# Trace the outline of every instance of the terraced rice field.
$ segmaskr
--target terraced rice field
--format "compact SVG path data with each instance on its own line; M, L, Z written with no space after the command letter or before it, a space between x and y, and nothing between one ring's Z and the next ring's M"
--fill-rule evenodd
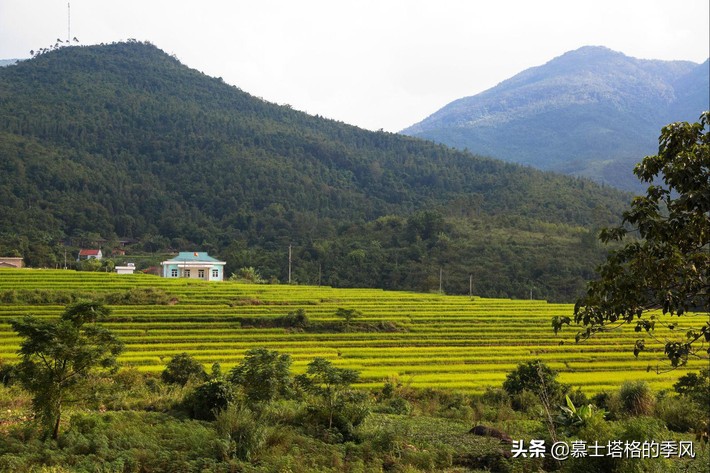
M551 329L551 318L556 315L571 315L573 308L570 304L550 304L544 301L492 299L361 289L335 289L328 287L274 285L248 285L230 282L220 283L181 279L165 279L147 275L123 275L53 270L0 270L0 292L15 290L73 291L96 294L126 291L132 288L159 288L178 299L174 305L112 305L112 320L106 323L127 344L121 362L145 371L160 372L171 356L186 351L208 366L217 361L226 370L240 361L246 349L263 346L292 355L295 372L304 370L306 364L316 356L326 357L339 366L360 370L364 388L381 386L385 379L393 375L412 387L450 389L480 393L489 385L498 386L518 363L532 359L540 359L561 373L560 379L589 393L616 388L625 380L645 379L655 389L669 388L681 374L705 366L708 361L692 360L687 368L658 374L656 368L667 369L661 344L647 340L648 352L635 359L630 351L639 335L630 327L600 335L586 342L575 344L573 329L556 336ZM336 321L335 311L340 308L358 308L364 315L362 322L393 322L405 331L393 332L306 333L279 328L243 328L237 318L274 318L303 307L312 322ZM20 316L57 317L65 307L58 305L27 305L0 302L0 359L14 361L19 342L7 321ZM685 326L701 326L708 316L699 314L682 318ZM655 334L662 339L669 333L658 327Z

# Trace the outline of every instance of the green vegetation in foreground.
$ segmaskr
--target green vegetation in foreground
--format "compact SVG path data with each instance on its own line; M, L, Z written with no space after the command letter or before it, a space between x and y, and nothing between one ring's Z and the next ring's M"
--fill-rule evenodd
M55 270L0 270L0 300L12 301L0 304L0 359L15 360L20 341L9 325L9 320L31 314L41 320L59 316L75 292L101 300L129 301L109 306L114 314L106 324L126 346L118 362L148 373L159 373L172 356L186 352L208 368L216 361L228 370L242 360L247 349L263 347L291 354L295 372L303 373L313 357L322 357L341 367L360 371L359 387L377 388L386 378L397 377L402 384L414 388L434 388L482 394L488 386L497 386L517 364L535 357L560 372L561 381L581 388L588 394L618 388L625 379L644 380L655 390L670 388L680 375L703 366L692 359L685 369L658 373L665 370L662 344L647 340L648 351L635 360L631 354L638 335L630 328L601 334L583 343L576 344L571 336L555 336L549 324L552 317L572 314L573 306L542 301L493 299L361 289L337 289L321 286L251 285L229 282L217 283L159 278L146 275L123 275ZM337 310L359 310L362 314L347 324ZM686 323L701 325L704 317L688 315ZM308 326L294 314L305 312ZM24 303L19 295L25 294L32 303ZM663 337L663 329L657 328L656 337ZM114 294L133 294L129 299ZM68 301L61 304L55 302L63 297ZM286 320L293 320L290 326L284 326ZM41 304L43 296L50 304Z

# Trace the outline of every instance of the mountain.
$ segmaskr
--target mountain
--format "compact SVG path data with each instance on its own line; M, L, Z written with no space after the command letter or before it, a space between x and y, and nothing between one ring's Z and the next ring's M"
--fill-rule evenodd
M18 59L0 59L0 67L2 67L14 64L18 62Z
M444 269L444 289L466 293L473 274L478 294L523 297L535 285L535 296L565 301L577 294L605 252L596 246L594 232L597 227L616 223L630 196L589 182L484 158L426 141L385 132L372 132L272 104L187 67L151 44L131 42L97 46L60 48L0 70L0 253L22 255L31 266L54 265L63 262L64 242L107 240L107 251L120 237L137 241L128 251L205 250L227 261L227 274L245 266L254 266L267 278L285 279L287 246L293 245L293 275L297 281L335 285L427 290L438 288L440 268Z
M656 152L660 127L675 121L696 121L702 111L710 108L709 98L710 82L708 61L700 65L686 61L665 61L636 59L603 47L590 46L566 53L541 66L528 69L484 92L452 102L422 121L402 131L403 134L424 138L481 154L557 172L586 177L624 189L636 191L642 189L632 172L633 166L645 156Z

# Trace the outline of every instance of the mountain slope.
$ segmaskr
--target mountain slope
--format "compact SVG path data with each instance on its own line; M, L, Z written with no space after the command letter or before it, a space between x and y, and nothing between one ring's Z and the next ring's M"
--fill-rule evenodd
M635 59L602 47L583 47L554 59L542 66L529 69L480 94L452 102L426 119L402 132L407 135L425 138L482 154L543 169L584 176L629 190L638 190L637 182L631 172L633 165L656 150L658 133L661 127L673 121L694 121L708 106L708 63L700 65L685 61L656 61Z
M265 276L284 278L283 253L290 243L296 247L294 262L301 281L321 273L325 284L417 289L430 288L429 276L441 265L460 266L461 273L477 266L497 275L482 275L482 287L492 295L522 295L533 276L551 298L566 297L577 289L602 253L585 239L593 226L613 223L629 198L620 193L582 181L483 158L424 141L393 134L371 132L269 103L184 66L152 45L134 42L100 46L63 48L0 70L0 252L18 252L37 265L60 259L62 248L55 244L70 237L135 238L147 250L203 248L226 258L232 272L242 266L257 266ZM515 262L503 270L497 262Z

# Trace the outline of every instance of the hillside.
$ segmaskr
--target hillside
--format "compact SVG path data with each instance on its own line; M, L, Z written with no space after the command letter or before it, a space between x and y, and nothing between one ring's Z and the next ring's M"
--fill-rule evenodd
M137 42L87 47L66 47L0 70L0 253L22 254L31 266L53 265L62 259L62 241L130 238L138 241L137 248L147 251L201 248L226 259L229 271L253 265L266 277L285 279L287 245L294 244L294 279L333 285L428 290L438 288L439 268L446 268L446 290L466 293L472 272L480 294L522 297L534 288L538 297L567 300L576 295L603 254L590 232L602 225L615 223L629 196L591 183L479 157L422 140L387 133L366 131L269 103L185 66L152 45Z
M710 85L708 61L700 65L686 61L641 60L601 47L584 47L560 56L541 66L529 69L479 94L454 101L421 122L403 130L404 134L429 139L458 148L547 170L588 177L623 189L638 191L640 187L631 171L635 163L657 150L658 130L672 121L696 121L702 111L710 107L708 92Z

